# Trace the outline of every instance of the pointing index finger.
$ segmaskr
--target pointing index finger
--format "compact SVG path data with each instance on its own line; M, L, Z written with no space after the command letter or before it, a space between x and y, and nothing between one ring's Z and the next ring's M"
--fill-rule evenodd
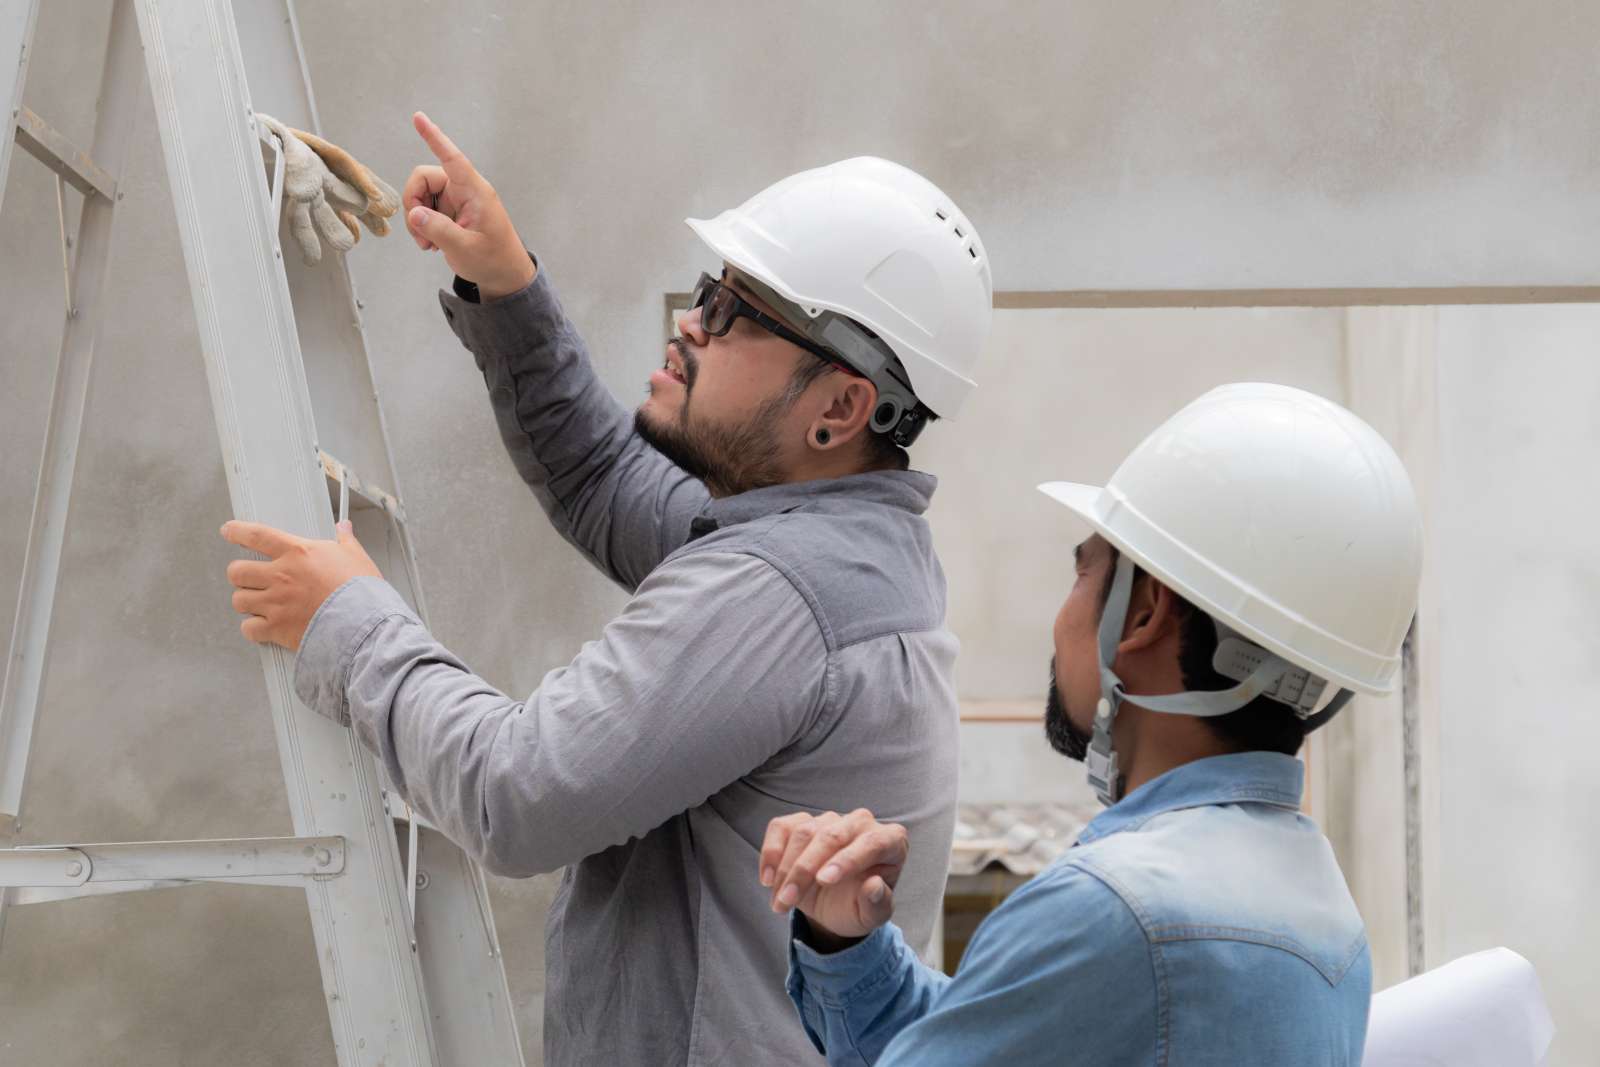
M419 111L413 117L414 127L433 153L451 180L466 181L477 177L476 172L467 158L442 130L423 113Z

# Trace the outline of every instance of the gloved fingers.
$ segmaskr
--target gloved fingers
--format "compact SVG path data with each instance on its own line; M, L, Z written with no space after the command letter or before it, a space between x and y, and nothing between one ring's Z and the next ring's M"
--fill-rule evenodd
M321 187L324 195L330 200L339 202L357 212L368 210L370 201L368 197L357 189L334 174L323 165Z
M360 229L357 217L353 212L335 208L336 215L351 233L353 245L360 242Z
M316 195L322 184L322 175L327 172L313 152L291 135L284 142L285 172L285 193L288 198L308 202Z
M357 160L346 150L313 134L294 131L322 159L332 173L358 190L367 201L369 210L383 217L387 217L398 211L399 195L369 168Z
M330 192L327 198L341 216L347 213L354 219L363 224L376 236L386 236L390 229L384 217L374 212L368 199L335 178L335 192Z
M336 251L348 252L354 246L354 238L326 199L319 197L311 202L310 213L323 240Z
M369 212L386 219L394 215L399 210L400 200L398 192L378 175L368 170L367 174L371 179L374 190L365 190L369 200Z
M364 196L356 194L353 199L342 190L337 195L329 194L328 199L342 216L346 213L366 226L376 236L386 236L390 229L383 217L373 213L370 201ZM347 192L355 192L346 186Z
M348 173L341 171L330 164L330 170L359 192L368 212L382 218L390 217L398 211L400 201L398 192L367 168L358 164L355 171Z
M303 261L310 266L319 262L321 257L321 248L311 216L309 203L303 200L291 200L289 204L289 221L291 233L301 248Z

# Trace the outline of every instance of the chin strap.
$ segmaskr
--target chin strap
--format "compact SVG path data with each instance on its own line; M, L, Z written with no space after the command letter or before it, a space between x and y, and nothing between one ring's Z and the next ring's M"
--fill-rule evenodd
M1352 698L1353 692L1342 689L1319 714L1310 714L1325 685L1323 680L1219 627L1219 644L1213 665L1222 673L1240 680L1238 685L1223 690L1183 692L1164 696L1127 696L1122 682L1112 669L1130 603L1134 566L1128 555L1120 553L1098 631L1101 691L1085 761L1088 779L1102 804L1111 805L1122 797L1123 783L1113 742L1114 720L1124 700L1151 711L1211 718L1237 711L1263 693L1284 703L1306 723L1308 732L1324 725Z

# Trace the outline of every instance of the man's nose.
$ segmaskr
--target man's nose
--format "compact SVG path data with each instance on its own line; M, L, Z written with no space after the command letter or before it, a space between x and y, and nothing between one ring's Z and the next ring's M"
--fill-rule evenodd
M693 344L697 346L703 346L709 343L709 335L702 326L702 309L695 308L676 316L676 325L679 333Z

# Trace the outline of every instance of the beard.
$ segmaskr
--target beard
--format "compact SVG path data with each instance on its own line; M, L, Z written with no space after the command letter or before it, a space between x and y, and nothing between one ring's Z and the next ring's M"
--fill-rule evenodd
M767 400L742 424L717 423L692 417L691 402L699 364L689 347L676 338L671 342L685 365L685 396L683 407L674 422L659 421L647 415L642 407L635 413L634 426L640 437L680 468L705 483L714 497L730 496L783 482L775 427L794 401L788 394Z
M1072 760L1080 762L1084 760L1091 737L1071 722L1057 684L1055 660L1052 656L1050 667L1050 679L1044 721L1047 740L1053 749Z

